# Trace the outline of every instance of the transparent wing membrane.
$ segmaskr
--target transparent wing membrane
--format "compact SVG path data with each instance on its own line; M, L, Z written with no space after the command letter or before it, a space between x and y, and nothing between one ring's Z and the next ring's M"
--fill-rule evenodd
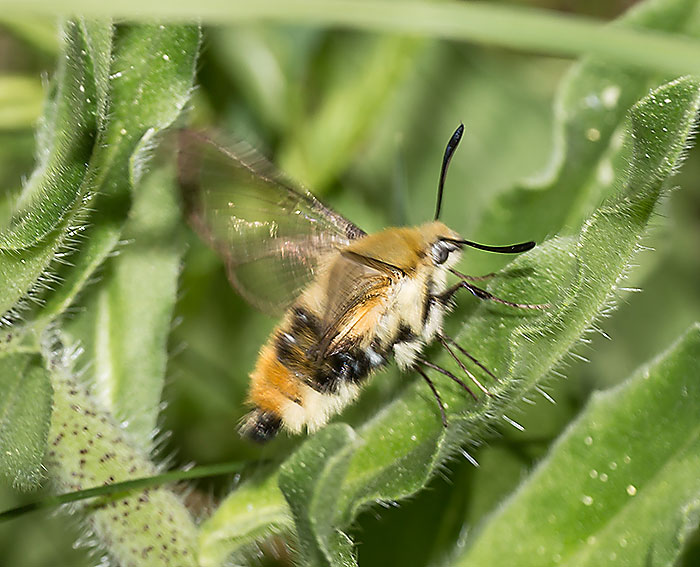
M247 146L239 144L229 151L204 135L184 130L179 136L179 178L191 223L201 237L221 255L226 264L230 281L240 294L256 307L276 316L290 305L315 276L318 268L324 260L355 239L365 235L364 231L321 203L307 191L295 187L266 161Z

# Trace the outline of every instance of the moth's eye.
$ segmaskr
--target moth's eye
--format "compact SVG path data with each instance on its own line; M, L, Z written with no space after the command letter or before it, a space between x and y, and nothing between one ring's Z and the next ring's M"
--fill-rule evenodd
M452 249L445 241L439 241L432 245L432 257L435 264L438 265L443 264L447 259Z

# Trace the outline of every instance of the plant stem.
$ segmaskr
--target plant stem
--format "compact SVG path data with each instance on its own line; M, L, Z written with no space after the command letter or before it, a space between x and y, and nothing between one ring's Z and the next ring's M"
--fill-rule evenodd
M157 0L147 3L136 0L124 0L115 4L96 3L91 0L60 0L50 4L43 0L0 1L0 5L9 11L73 12L98 17L114 17L131 19L156 18L167 20L198 20L215 23L271 22L312 26L330 26L378 32L428 36L437 38L467 41L569 57L590 54L612 59L631 65L681 74L700 72L700 42L668 34L611 26L594 19L532 8L449 1L434 3L416 1L396 2L361 0L258 0L254 2L230 2L223 0L201 0L195 4L181 1Z

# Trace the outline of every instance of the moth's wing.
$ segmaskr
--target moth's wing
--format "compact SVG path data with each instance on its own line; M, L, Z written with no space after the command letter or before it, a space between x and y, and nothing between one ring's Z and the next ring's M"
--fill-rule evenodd
M314 278L322 262L365 233L355 225L320 202L307 191L298 189L249 147L239 143L230 151L198 132L181 131L179 139L178 175L191 223L196 230L224 259L231 283L243 297L256 307L276 316L291 305L301 292Z
M356 258L340 255L334 259L327 283L325 310L322 319L322 332L315 355L320 359L351 348L362 338L375 331L381 317L388 307L388 292L398 276L380 266L359 262Z

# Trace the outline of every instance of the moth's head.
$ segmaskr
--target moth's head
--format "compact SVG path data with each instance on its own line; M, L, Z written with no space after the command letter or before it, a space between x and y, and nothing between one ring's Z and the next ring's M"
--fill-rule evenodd
M439 221L433 221L423 225L418 228L425 246L425 254L432 262L436 266L440 266L448 268L454 265L460 258L462 249L461 238L458 233L452 230L443 223Z
M454 153L462 137L465 128L461 123L448 142L445 151L439 179L436 208L434 221L421 226L419 230L423 236L426 249L435 266L449 268L457 262L463 247L468 246L487 251L510 254L524 252L534 247L535 243L531 241L512 245L500 246L483 245L475 242L463 239L439 220L441 209L444 186L448 168Z

